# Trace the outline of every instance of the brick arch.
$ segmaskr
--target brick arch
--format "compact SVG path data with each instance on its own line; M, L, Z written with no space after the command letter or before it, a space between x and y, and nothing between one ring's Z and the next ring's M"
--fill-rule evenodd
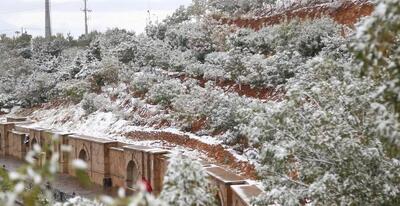
M37 138L35 137L34 137L31 142L30 144L31 148L29 149L33 149L33 146L36 144L40 145L39 144L39 142Z
M30 135L28 134L24 134L23 137L24 138L23 141L24 141L22 146L21 149L23 154L27 154L25 153L29 152L30 148Z
M28 149L33 150L33 146L36 144L40 145L39 144L39 142L35 136L30 143L30 148ZM34 156L34 159L38 160L39 159L39 155L35 155L37 156Z
M78 151L79 151L78 154L77 158L78 157L80 159L85 160L83 161L88 162L91 158L90 153L85 144L83 144ZM85 159L82 159L83 158Z
M141 175L140 168L139 170L139 165L138 165L136 160L134 158L130 160L129 160L126 165L125 181L127 187L132 188L130 187L135 186L136 183L139 179Z

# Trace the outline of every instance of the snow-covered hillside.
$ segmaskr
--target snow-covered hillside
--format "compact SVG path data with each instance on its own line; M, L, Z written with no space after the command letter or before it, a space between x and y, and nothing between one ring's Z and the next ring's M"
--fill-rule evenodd
M84 41L77 41L58 36L50 40L39 38L30 39L27 33L16 39L2 37L0 41L0 108L22 107L13 114L28 115L37 122L32 126L52 128L132 143L168 148L185 152L189 156L222 164L262 183L265 191L255 202L259 205L277 204L286 205L310 204L321 205L397 205L400 194L400 120L399 91L400 45L399 41L400 4L398 0L380 0L376 12L356 25L356 29L343 25L328 17L312 19L291 19L255 30L224 23L214 17L231 15L244 18L283 12L287 9L321 6L336 9L343 1L306 1L290 6L295 1L281 1L195 0L189 8L180 7L172 16L161 22L150 22L144 34L136 34L123 30L113 29L101 34L94 33ZM158 134L159 139L150 136L145 133ZM223 151L223 157L216 151Z

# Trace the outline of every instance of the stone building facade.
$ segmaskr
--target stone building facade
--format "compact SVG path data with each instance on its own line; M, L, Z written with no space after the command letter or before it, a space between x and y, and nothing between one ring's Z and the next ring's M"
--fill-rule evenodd
M60 172L68 175L75 176L75 171L71 166L71 162L76 159L80 159L86 162L88 166L87 173L92 183L106 187L122 187L133 193L136 189L135 186L137 182L144 178L152 185L154 195L159 195L162 189L164 177L168 166L168 151L163 149L149 147L122 143L105 139L62 132L52 129L39 128L30 126L32 122L26 120L26 118L7 118L7 122L0 122L0 156L10 156L18 159L23 160L28 151L32 150L34 145L37 144L44 148L48 148L39 158L49 158L52 152L58 152L60 156L59 164ZM257 196L262 191L254 186L248 184L246 180L241 177L218 166L213 166L206 162L202 162L206 170L212 183L218 190L217 198L220 206L237 206L250 205L251 198ZM63 152L62 146L69 146L72 152ZM49 148L51 144L54 148Z

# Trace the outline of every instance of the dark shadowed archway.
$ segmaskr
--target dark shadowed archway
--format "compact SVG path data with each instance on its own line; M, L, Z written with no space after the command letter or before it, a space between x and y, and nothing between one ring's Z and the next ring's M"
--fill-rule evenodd
M37 144L38 144L38 142L36 138L33 138L32 143L31 141L31 145L32 149L34 145Z
M127 167L126 179L126 183L127 187L132 188L136 184L139 175L137 166L135 162L131 160L128 164Z
M34 145L38 144L37 140L38 139L34 138L33 139L31 142L31 144L30 149L33 150ZM34 158L34 159L38 160L39 159L39 155L35 155Z
M79 152L79 154L78 158L86 162L88 161L88 156L85 150L84 149L80 149L82 150Z

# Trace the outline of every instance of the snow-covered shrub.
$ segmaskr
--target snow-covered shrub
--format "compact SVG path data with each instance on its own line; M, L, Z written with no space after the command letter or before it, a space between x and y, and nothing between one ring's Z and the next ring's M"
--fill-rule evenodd
M178 49L184 51L190 49L194 53L196 57L199 61L203 61L206 55L214 51L214 45L213 41L210 37L210 33L209 26L202 23L186 22L182 23L169 28L166 33L166 40L174 49Z
M187 68L192 66L198 63L198 62L192 51L188 51L182 52L178 50L172 50L170 53L169 65L168 70L178 72L187 71Z
M400 80L400 12L400 5L398 0L379 0L376 9L372 16L365 19L359 26L355 37L356 39L353 46L360 61L360 71L361 75L369 77L375 80L378 85L373 95L376 97L374 104L374 110L378 115L373 128L377 136L385 137L384 143L389 152L390 156L399 158L400 154Z
M56 87L51 90L51 97L56 98L60 98L58 97L64 98L68 101L72 101L73 103L77 103L81 102L85 94L89 92L90 90L90 85L88 82L81 80L71 80L67 81L59 82L56 86Z
M254 31L250 29L239 29L236 33L232 34L228 40L230 48L240 48L245 49L253 53L268 55L278 52L285 51L298 51L302 56L309 57L315 56L317 54L325 47L323 39L341 36L340 35L339 27L332 19L326 18L321 19L301 21L297 20L293 20L269 27L265 27L258 31Z
M122 43L131 41L135 36L135 34L122 29L114 28L116 29L111 29L106 31L106 32L99 36L98 37L97 41L99 42L99 45L104 53L102 53L102 57L106 56L108 53L106 52L110 52L112 53L114 51L106 51L106 49L114 49L119 47Z
M138 50L138 40L137 36L133 33L118 29L107 30L104 34L98 36L96 40L90 45L92 55L96 56L100 56L101 59L106 58L114 57L118 59L121 63L127 63L135 61Z
M188 65L186 65L186 67L184 71L184 73L191 77L203 77L206 69L209 68L206 65L199 62L195 62L195 63Z
M100 91L101 87L109 84L113 84L117 83L118 79L119 70L121 69L121 66L117 59L110 58L104 58L101 62L99 66L100 67L98 70L94 71L92 75L90 77L90 81L92 85L92 90L96 91Z
M154 39L164 40L165 38L165 34L167 29L167 25L163 23L159 23L157 22L153 23L151 22L146 25L145 30L147 36Z
M70 75L72 78L83 79L84 79L91 75L100 68L100 64L101 58L95 56L98 55L93 53L93 50L97 50L92 48L87 49L88 50L78 52L74 61L70 66Z
M266 194L259 198L260 204L270 204L277 203L285 205L296 205L302 202L309 202L313 204L331 205L354 204L389 204L397 199L400 191L399 182L400 169L398 160L388 158L379 137L372 135L368 132L374 122L370 110L371 93L373 83L368 79L359 78L356 72L351 71L352 65L348 64L339 64L334 61L317 57L303 66L309 69L302 72L288 83L287 98L278 104L266 104L265 112L258 113L243 130L254 144L259 145L260 151L260 160L263 164L259 168L260 176L264 176Z
M3 95L4 106L11 106L15 105L24 106L30 106L48 101L50 98L50 91L55 85L57 83L58 75L45 71L32 60L16 56L12 53L5 52L0 55L0 69L2 74L0 78L0 91Z
M156 71L146 70L145 69L141 72L137 72L132 75L130 84L134 91L138 94L146 94L153 86L159 82L162 82L167 80L168 79L165 75L161 73Z
M298 33L298 37L293 41L297 42L296 46L296 50L303 56L307 57L311 57L316 55L325 47L324 40L326 38L336 37L341 35L339 27L337 23L333 20L329 18L322 18L322 19L310 21L306 21L300 24Z
M206 62L202 68L205 79L229 79L241 84L248 84L257 87L265 87L283 85L287 80L295 75L299 68L298 67L305 63L306 59L296 52L292 53L286 51L280 52L267 58L263 55L259 54L252 54L248 52L239 50L233 50L228 53L222 52L215 52L207 55Z
M239 8L238 1L226 0L210 0L209 2L208 0L208 5L215 10L214 13L221 12L221 13L225 12L227 13L234 14Z
M224 65L225 65L229 58L229 56L227 52L215 52L208 54L205 59L205 62L201 69L205 79L215 79L224 78L226 73L224 69Z
M153 39L142 35L138 37L138 48L135 59L135 63L139 66L143 67L145 66L154 67L158 67L163 69L168 70L170 61L170 56L171 48L164 41L157 39Z
M170 159L167 172L165 176L163 185L163 189L160 195L160 199L164 200L166 202L171 205L181 206L185 206L189 205L194 206L207 205L216 205L216 191L211 186L209 180L205 171L203 167L200 163L189 157L185 157L180 154L174 154Z
M253 53L262 54L268 55L269 54L273 52L273 47L272 49L271 41L269 38L270 33L270 29L263 29L260 31L255 31L251 29L240 29L230 36L228 40L230 48L240 48L245 49Z
M174 115L176 119L182 121L181 124L186 125L190 125L193 121L207 117L208 111L208 106L210 98L207 97L207 92L202 88L198 86L193 86L187 94L180 95L173 100L172 106L174 111Z
M88 115L97 111L102 110L106 112L112 111L113 110L110 99L102 95L98 95L94 93L87 93L89 94L85 94L80 104L81 104L82 109L84 109L86 114Z
M49 40L42 37L37 37L33 39L32 40L31 45L33 54L39 55L41 54L55 56L59 56L64 49L68 47L68 41L62 35L58 35Z
M247 51L237 50L233 50L228 53L228 57L223 67L226 73L226 77L239 83L241 83L241 78L239 77L247 75L248 71L246 68L245 63L245 58L250 55Z
M172 15L167 17L164 21L167 25L171 26L179 24L186 21L190 20L190 14L188 10L185 6L181 5L178 9L176 9Z
M205 88L197 86L192 86L187 94L180 95L173 100L172 104L174 112L173 114L177 120L183 121L183 125L191 124L194 120L205 119L207 128L213 131L227 130L232 129L238 124L237 120L237 111L247 103L245 99L240 97L236 94L225 93L222 89L215 88L214 83L207 83Z
M156 84L152 87L151 87L146 96L148 100L152 103L165 105L169 105L174 98L184 93L186 89L179 79L171 79L158 83L160 84Z
M115 30L110 30L105 33L100 39L100 43L102 54L102 58L106 57L110 55L114 56L120 61L124 63L128 63L135 60L137 51L137 45L138 43L136 37L133 33L126 32L125 30L121 30L113 29Z
M277 12L288 9L293 8L304 7L317 4L337 2L343 2L339 0L210 0L206 2L208 7L213 13L222 14L228 16L233 16L237 17L248 16L254 17L255 16L264 16L273 12Z
M20 80L20 88L17 90L15 92L16 97L20 100L21 106L31 106L46 102L50 99L50 91L56 84L55 80L52 75L47 73L41 72L34 72L29 76L25 79Z
M99 108L95 106L99 106L97 105L95 105L94 98L98 96L97 95L93 93L89 94L86 94L83 98L81 102L81 107L85 110L86 114L90 114L96 112Z

